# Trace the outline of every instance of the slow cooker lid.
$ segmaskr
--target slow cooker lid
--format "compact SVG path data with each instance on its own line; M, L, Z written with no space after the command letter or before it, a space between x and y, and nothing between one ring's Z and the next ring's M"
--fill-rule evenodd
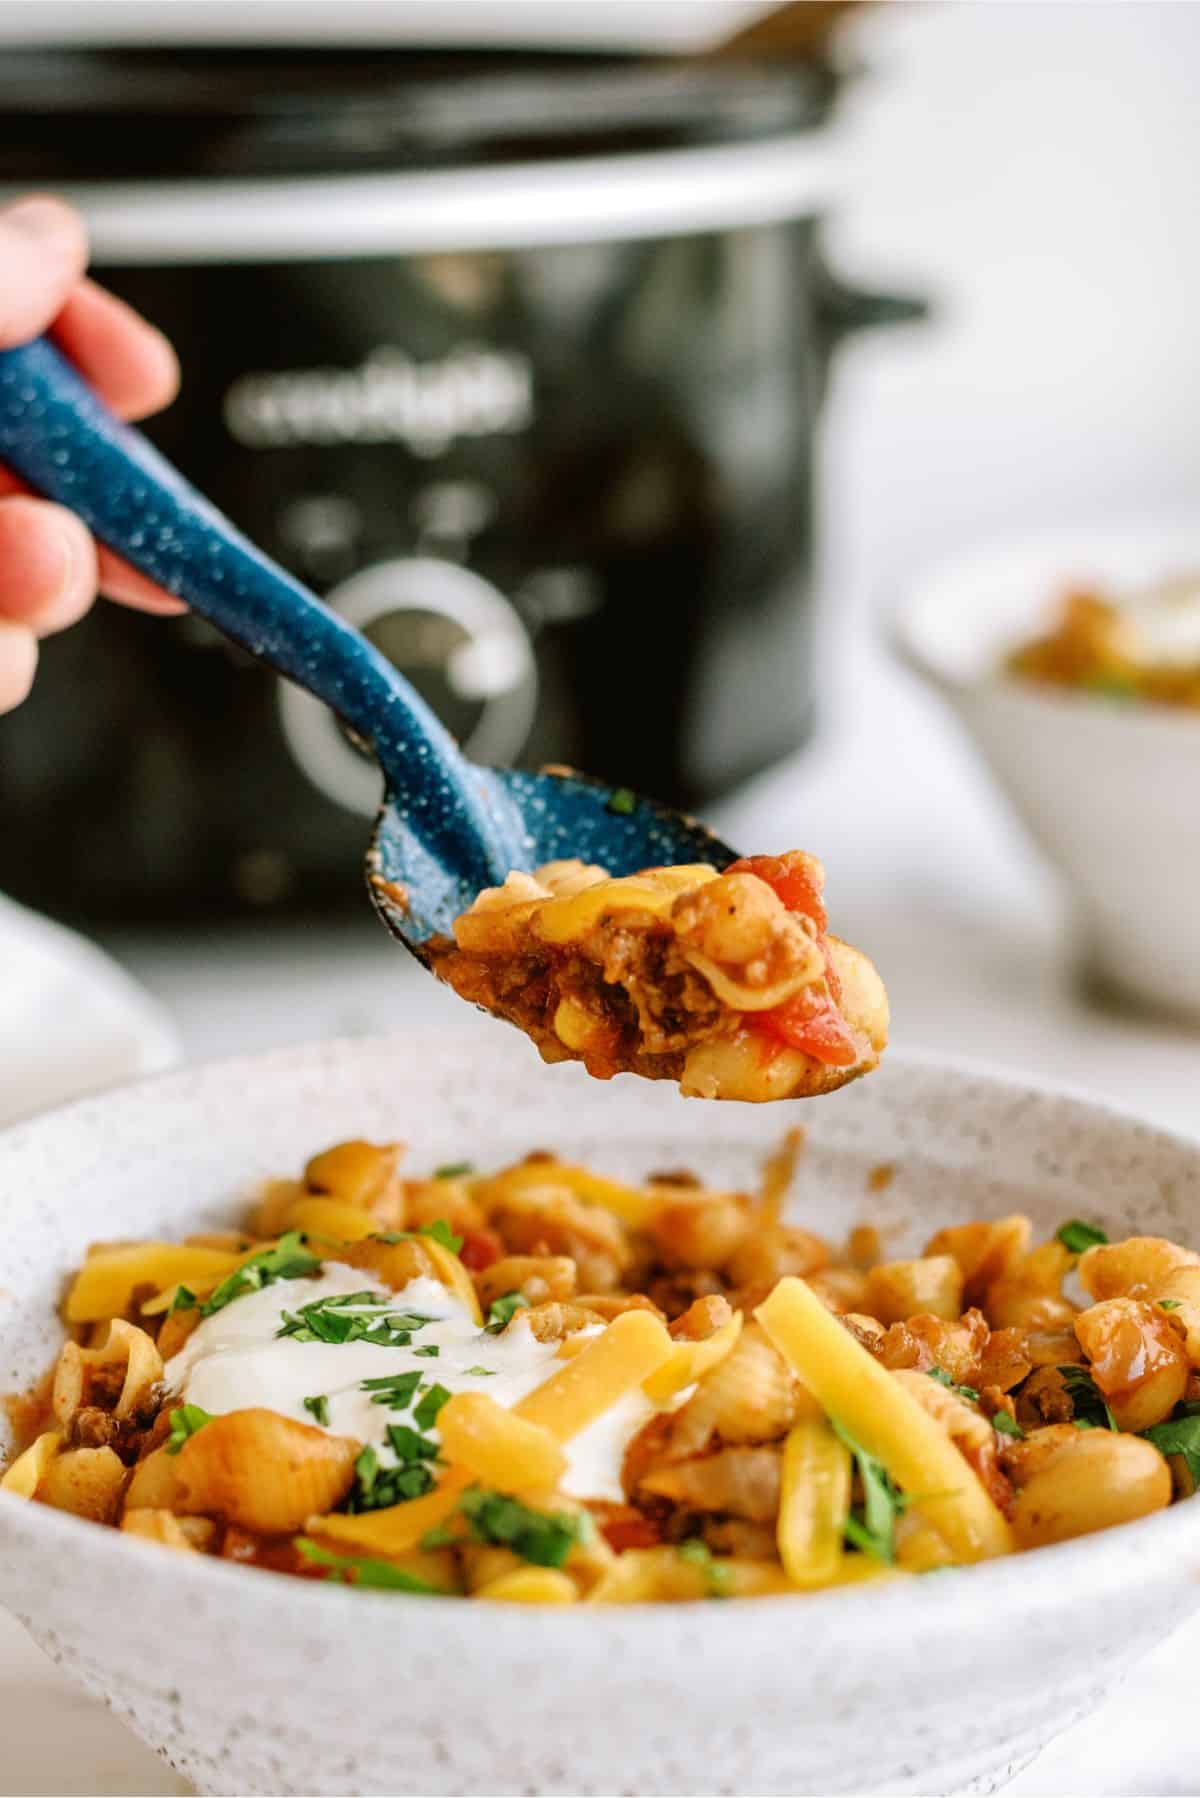
M535 162L771 140L819 127L828 116L835 85L831 71L819 64L780 60L728 66L610 53L178 46L167 49L6 49L0 61L0 181L45 184L211 176L262 178L307 174L456 169L482 164Z

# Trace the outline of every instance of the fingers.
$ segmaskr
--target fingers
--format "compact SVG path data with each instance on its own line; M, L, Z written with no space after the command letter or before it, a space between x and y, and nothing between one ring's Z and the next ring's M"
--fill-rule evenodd
M185 603L156 585L111 551L100 546L98 555L100 590L105 596L131 608L162 616L175 616L188 610Z
M0 713L13 709L27 697L33 682L38 657L37 640L31 629L0 618Z
M50 502L19 496L0 501L0 623L20 627L36 636L45 636L68 627L86 612L97 590L97 565L95 549L86 527L70 512Z
M60 347L118 416L137 419L168 404L179 384L178 362L168 341L124 303L83 277L87 254L85 227L73 208L50 196L34 195L0 211L0 347L22 343L49 328ZM99 583L106 595L144 611L172 616L187 607L110 552L94 545L84 525L65 509L34 498L17 478L0 469L0 709L19 701L36 664L36 638L64 628L88 609Z
M28 196L0 212L0 347L14 346L35 337L50 324L83 274L87 257L86 233L79 215L65 203L49 196Z
M162 616L178 616L188 609L185 603L163 589L103 545L95 545L99 590L106 597L132 608ZM23 496L32 499L29 488L0 465L0 515L4 510L9 496ZM6 571L0 568L0 589L5 585ZM7 610L4 599L0 596L0 615ZM12 577L10 572L7 577L11 584Z
M53 335L58 344L119 417L136 420L162 408L174 398L179 386L179 366L174 352L166 338L118 298L85 279L70 294L54 322Z

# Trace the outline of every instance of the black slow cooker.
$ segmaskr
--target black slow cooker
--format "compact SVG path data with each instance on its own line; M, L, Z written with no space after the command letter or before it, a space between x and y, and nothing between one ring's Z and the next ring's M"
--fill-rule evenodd
M848 328L913 315L907 302L847 291L823 267L817 231L839 184L831 74L808 64L697 65L615 55L178 49L7 53L0 67L0 182L68 191L89 217L97 275L169 333L182 355L184 391L149 434L242 528L372 636L418 686L477 760L572 764L673 801L696 805L801 743L812 717L812 484L814 439L830 350ZM166 624L103 606L79 629L47 643L35 697L0 724L0 886L32 903L92 918L359 903L358 865L378 778L328 714L190 618Z

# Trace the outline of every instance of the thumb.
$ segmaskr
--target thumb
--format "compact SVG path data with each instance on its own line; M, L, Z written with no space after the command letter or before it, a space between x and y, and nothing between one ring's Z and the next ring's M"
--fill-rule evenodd
M84 271L87 260L86 232L80 216L64 202L49 195L32 195L0 211L0 347L11 347L37 336L51 324Z

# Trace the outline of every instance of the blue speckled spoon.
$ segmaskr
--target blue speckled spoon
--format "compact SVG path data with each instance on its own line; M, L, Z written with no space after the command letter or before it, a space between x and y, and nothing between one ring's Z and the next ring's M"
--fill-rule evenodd
M0 459L42 493L78 513L98 539L191 606L231 639L326 703L379 762L384 778L384 798L365 861L373 902L391 931L423 961L429 937L446 932L482 887L500 882L509 871L572 855L624 874L646 866L701 861L724 867L735 854L696 822L651 801L567 770L530 773L485 769L469 762L419 695L374 646L253 545L176 471L139 432L117 421L61 354L44 338L0 354Z

